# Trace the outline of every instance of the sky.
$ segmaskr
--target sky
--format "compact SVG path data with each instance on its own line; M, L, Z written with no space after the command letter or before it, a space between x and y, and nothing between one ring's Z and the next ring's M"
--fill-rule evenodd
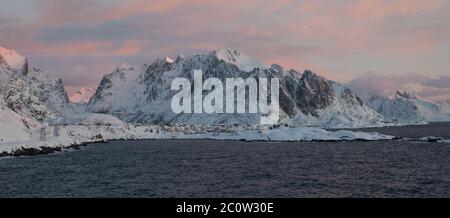
M232 48L269 64L275 63L301 71L309 69L330 79L348 84L358 90L379 93L400 89L414 92L422 96L439 100L450 99L450 0L257 0L74 0L0 0L0 46L16 50L29 58L30 63L62 78L71 94L81 87L95 88L103 75L109 73L124 62L137 66L151 62L159 57L205 53L222 48Z

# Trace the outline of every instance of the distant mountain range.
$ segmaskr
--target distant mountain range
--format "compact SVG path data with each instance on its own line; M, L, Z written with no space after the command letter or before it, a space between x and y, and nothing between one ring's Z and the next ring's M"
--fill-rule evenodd
M450 121L450 105L445 103L441 103L431 100L422 98L411 93L403 91L397 91L397 92L387 97L376 95L367 100L368 105L377 111L385 117L385 119L391 122L408 123L439 122L446 121Z
M193 70L203 70L204 78L215 77L220 79L241 77L246 78L251 77L280 78L280 89L281 123L291 126L312 126L326 128L350 128L386 125L390 122L405 123L417 123L431 121L450 121L450 112L448 104L438 103L401 92L390 98L374 96L365 103L352 91L338 83L324 78L310 71L299 72L294 70L288 70L277 64L267 66L261 62L231 49L223 49L204 54L189 56L180 56L175 59L161 58L149 64L145 64L138 68L123 64L111 73L104 76L95 92L91 89L83 89L70 98L80 103L88 103L83 107L70 103L61 79L52 77L45 71L29 66L28 60L13 50L0 48L0 86L1 126L8 126L19 131L26 131L31 126L41 125L43 123L70 123L78 113L99 113L112 115L127 123L156 124L200 124L211 125L222 124L231 126L240 125L254 126L258 124L260 114L174 114L170 108L170 101L175 92L170 90L172 79L179 77L185 77L192 81Z
M237 125L258 125L260 114L176 114L171 111L170 102L174 92L170 90L172 80L179 77L188 78L192 83L194 70L202 70L204 78L216 77L225 82L225 78L234 78L238 77L247 78L251 77L256 78L280 78L280 102L282 122L295 126L315 126L328 128L347 127L379 126L384 124L383 117L367 106L353 93L348 89L337 83L326 79L310 71L301 73L294 70L285 70L279 65L268 66L235 50L223 49L204 54L194 55L189 57L179 56L173 61L169 61L165 58L161 58L150 64L144 64L140 69L125 64L103 78L95 94L88 104L87 110L91 112L112 114L127 122L148 124L153 123L161 124L176 123L216 125L214 124Z

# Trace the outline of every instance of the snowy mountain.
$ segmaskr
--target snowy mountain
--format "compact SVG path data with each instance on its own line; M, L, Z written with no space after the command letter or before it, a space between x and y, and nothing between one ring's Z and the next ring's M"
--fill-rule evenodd
M80 89L69 97L70 102L83 104L87 104L92 96L95 94L95 89L89 88L80 88Z
M2 67L7 67L11 69L22 69L27 62L27 59L22 56L15 51L16 50L11 50L1 47L0 48L0 65L4 66Z
M231 49L219 49L221 50L214 51L213 54L216 58L225 62L236 66L240 69L244 71L251 71L256 68L265 69L269 68L265 65L265 64L257 60L240 53L238 51Z
M2 94L4 93L8 83L9 79L14 73L19 72L23 74L25 74L28 69L28 63L27 59L18 54L15 50L9 50L5 48L1 47L0 48L0 90Z
M29 68L27 59L23 57L14 50L9 50L4 48L0 48L0 86L2 95L0 96L4 105L21 116L41 122L53 118L60 116L67 111L70 107L68 103L68 98L61 79L57 79L53 78L46 72L37 68Z
M393 122L408 123L437 122L450 121L450 105L444 103L440 103L427 99L425 99L408 92L398 91L388 97L376 96L371 97L367 102L370 107L384 115L386 119Z
M175 93L171 89L171 82L176 78L183 77L193 82L193 70L202 70L204 79L214 77L223 81L227 78L250 78L280 78L280 94L281 122L296 126L314 126L334 128L344 127L378 126L384 123L383 117L368 107L355 95L348 89L335 82L328 80L309 71L302 73L292 70L285 70L280 66L275 64L269 67L235 50L223 49L206 54L195 55L188 57L180 56L174 61L169 61L165 58L158 59L150 65L145 64L139 69L124 64L110 74L104 76L95 94L88 104L87 110L92 112L113 114L125 122L165 124L170 123L197 124L255 125L259 123L260 114L176 114L172 112L170 105L172 97Z

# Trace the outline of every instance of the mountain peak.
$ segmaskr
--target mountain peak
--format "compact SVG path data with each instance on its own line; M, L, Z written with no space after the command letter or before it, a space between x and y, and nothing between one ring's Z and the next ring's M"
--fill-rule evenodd
M280 65L276 64L272 64L271 67L271 69L279 73L283 73L284 71L283 67Z
M123 70L134 70L134 67L131 65L127 63L122 63L118 68L118 69Z
M79 90L69 97L70 102L79 103L88 103L90 99L94 94L95 93L95 89L91 88L80 88L80 90Z
M7 49L3 47L0 47L0 55L5 63L11 68L16 69L20 69L24 66L26 62L26 58L17 53L14 49Z
M310 70L305 70L303 74L302 75L302 79L305 80L323 80L325 79L321 76L315 73Z
M165 61L170 64L174 62L174 60L169 57L165 57Z
M235 49L225 48L221 48L223 49L219 49L212 52L217 55L232 56L230 57L234 56L238 57L242 54L240 52Z
M186 56L182 54L181 54L177 56L177 59L182 59L186 58Z
M416 95L410 92L404 91L397 91L395 94L396 97L402 97L408 99L413 99L417 98Z
M265 64L255 59L251 58L246 55L241 53L234 49L218 49L220 50L213 51L212 54L213 55L218 59L231 64L235 65L242 70L248 72L254 70L255 68L266 69L268 68Z

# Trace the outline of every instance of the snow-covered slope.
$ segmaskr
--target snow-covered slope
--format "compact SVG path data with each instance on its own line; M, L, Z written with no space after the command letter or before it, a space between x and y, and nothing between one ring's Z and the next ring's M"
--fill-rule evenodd
M4 105L0 103L0 143L5 143L17 141L25 141L31 139L31 135L30 128L32 128L35 123L22 117L11 110Z
M394 122L407 123L438 122L450 121L450 105L444 103L440 103L427 99L422 98L411 93L399 91L388 97L374 96L368 100L368 105L382 114L389 120Z
M104 76L95 93L88 103L88 110L93 112L102 113L111 113L120 111L124 107L129 107L128 103L134 103L129 100L135 100L128 97L135 96L135 94L129 92L133 91L135 85L137 89L140 84L137 84L138 78L137 80L138 73L136 69L130 65L125 63L120 66L113 72Z
M305 71L303 74L293 70L284 70L280 65L273 65L269 67L236 51L224 49L206 54L196 55L188 57L180 56L173 62L169 62L162 58L149 65L145 65L139 70L132 67L120 67L112 73L105 76L98 87L97 91L88 104L88 110L92 112L112 114L127 122L164 124L169 123L203 124L212 125L216 124L235 125L257 125L260 120L261 114L174 114L170 106L172 96L176 93L170 90L172 80L181 77L188 78L192 83L194 70L203 70L203 79L215 77L225 82L225 78L247 77L260 78L280 78L280 95L281 121L297 126L315 126L332 128L343 127L379 126L384 124L382 116L363 104L361 100L348 89L335 82L327 80L309 71Z

